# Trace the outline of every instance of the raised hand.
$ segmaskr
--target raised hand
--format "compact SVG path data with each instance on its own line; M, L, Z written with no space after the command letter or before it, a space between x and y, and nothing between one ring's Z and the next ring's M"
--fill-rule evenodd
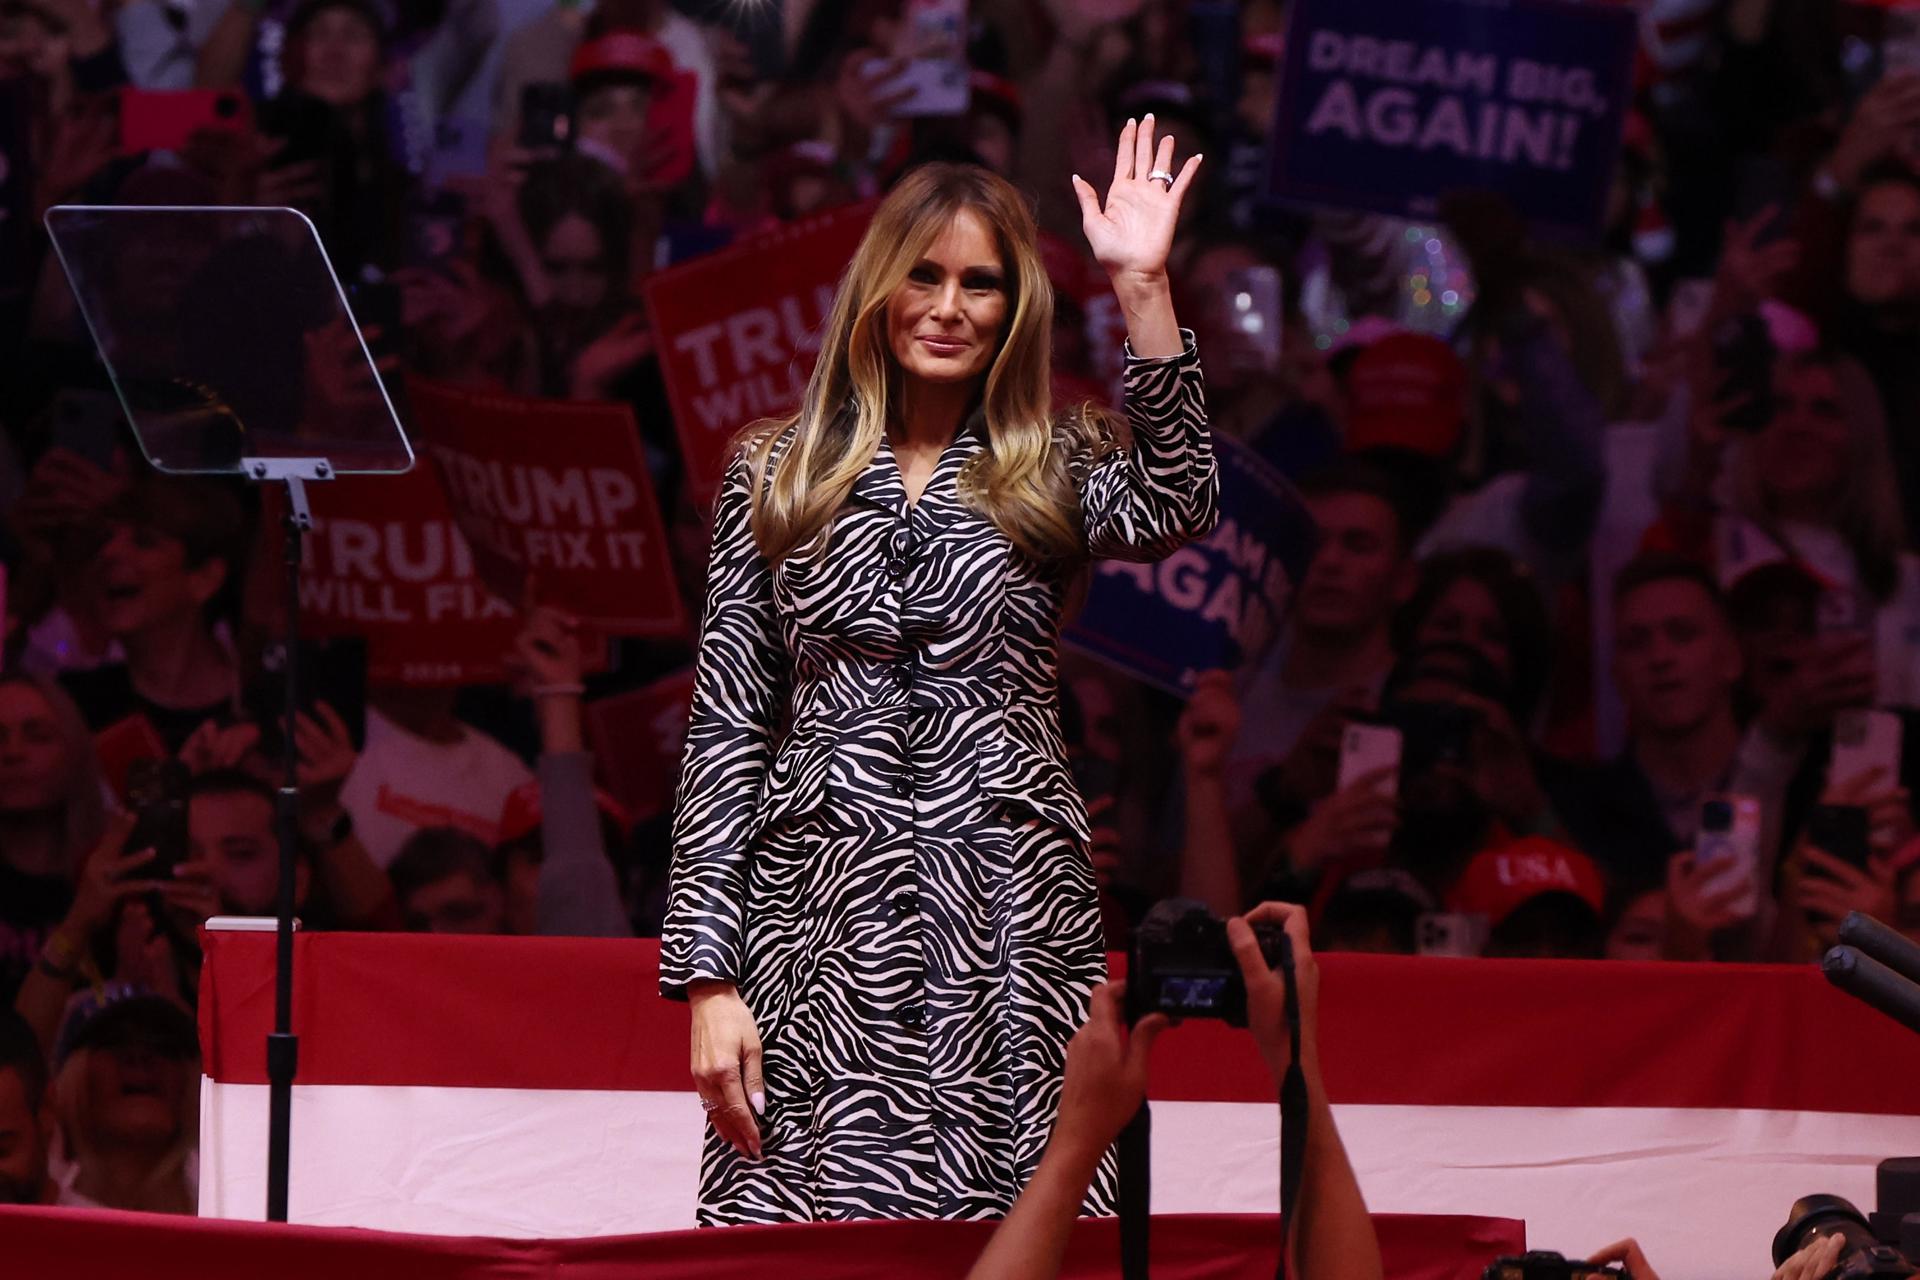
M1071 180L1083 214L1083 230L1096 259L1118 285L1126 278L1141 281L1163 280L1181 204L1198 171L1202 156L1190 156L1175 174L1173 137L1156 138L1154 118L1150 113L1138 121L1130 120L1121 131L1116 149L1114 173L1103 203L1092 185L1076 174ZM1171 182L1150 178L1156 172L1174 175Z

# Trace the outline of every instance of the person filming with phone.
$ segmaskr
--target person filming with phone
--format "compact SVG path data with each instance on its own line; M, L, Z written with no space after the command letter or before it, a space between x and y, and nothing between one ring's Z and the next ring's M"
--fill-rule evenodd
M1286 1243L1289 1274L1311 1280L1379 1280L1384 1269L1376 1233L1327 1100L1319 1047L1319 969L1311 948L1305 907L1268 902L1225 922L1226 938L1245 986L1247 1026L1279 1092L1292 1064L1286 979L1271 966L1254 927L1282 930L1291 949L1299 1007L1300 1063L1307 1096L1305 1153ZM1123 984L1109 983L1096 989L1089 1018L1068 1046L1060 1112L1040 1166L968 1274L968 1280L1045 1280L1058 1274L1075 1217L1101 1157L1140 1106L1146 1095L1148 1058L1155 1040L1170 1028L1165 1014L1152 1013L1127 1027Z

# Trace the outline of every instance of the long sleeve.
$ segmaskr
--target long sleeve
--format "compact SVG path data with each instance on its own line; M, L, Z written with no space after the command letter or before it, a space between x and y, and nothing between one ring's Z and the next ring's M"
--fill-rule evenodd
M1138 357L1126 348L1125 402L1133 437L1131 447L1112 451L1094 462L1081 486L1087 548L1091 557L1145 561L1161 559L1188 541L1210 533L1218 519L1219 477L1205 409L1204 380L1191 331L1183 330L1184 350L1179 355L1150 359Z
M774 603L772 569L752 538L750 480L745 458L735 458L718 493L691 712L673 825L669 899L662 937L661 991L670 998L684 998L687 983L699 979L737 980L741 962L748 839L772 752L773 733L789 702L790 669Z
M1529 316L1509 328L1503 338L1521 395L1520 409L1529 456L1528 478L1520 500L1523 520L1530 535L1550 552L1562 554L1582 551L1597 522L1606 482L1602 440L1606 423L1602 406L1581 382L1569 356L1542 320Z
M544 855L537 884L536 925L541 936L631 937L633 931L622 906L618 879L606 848L593 788L592 757L584 751L542 755L538 765Z

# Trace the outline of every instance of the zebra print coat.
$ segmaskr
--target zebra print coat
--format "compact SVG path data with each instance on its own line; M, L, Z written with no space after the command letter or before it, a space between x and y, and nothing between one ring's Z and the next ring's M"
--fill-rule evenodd
M1036 1168L1057 1108L1063 1052L1105 970L1084 806L1068 771L1057 715L1057 633L1067 580L1032 563L989 521L962 504L955 480L986 439L978 416L944 451L920 500L909 504L893 452L883 440L820 548L769 566L750 536L747 468L736 458L718 496L693 704L673 832L674 857L661 960L662 993L684 999L686 983L708 977L736 982L763 1039L766 1094L762 1161L741 1157L708 1126L697 1215L701 1224L914 1217L977 1218L1003 1213ZM1218 482L1191 333L1182 355L1150 360L1127 354L1126 393L1133 445L1075 466L1092 556L1159 559L1215 524ZM1112 1213L1111 1159L1088 1197L1091 1211Z

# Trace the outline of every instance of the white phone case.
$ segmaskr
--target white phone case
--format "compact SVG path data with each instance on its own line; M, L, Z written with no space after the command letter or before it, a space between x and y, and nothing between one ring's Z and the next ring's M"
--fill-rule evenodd
M1381 794L1391 796L1397 794L1398 773L1402 752L1402 733L1394 727L1354 722L1348 724L1343 732L1337 782L1337 789L1345 789L1361 776L1384 767L1393 771L1379 787Z
M1842 712L1836 717L1828 773L1828 787L1845 786L1876 770L1881 770L1880 784L1889 790L1899 785L1903 739L1902 721L1898 715L1888 711L1861 709Z
M1696 838L1695 857L1697 867L1712 869L1712 874L1703 888L1705 894L1716 895L1738 885L1746 892L1736 900L1741 915L1752 915L1758 908L1759 849L1761 836L1760 802L1752 796L1729 795L1717 798L1733 806L1733 818L1730 829L1723 832L1700 831Z

